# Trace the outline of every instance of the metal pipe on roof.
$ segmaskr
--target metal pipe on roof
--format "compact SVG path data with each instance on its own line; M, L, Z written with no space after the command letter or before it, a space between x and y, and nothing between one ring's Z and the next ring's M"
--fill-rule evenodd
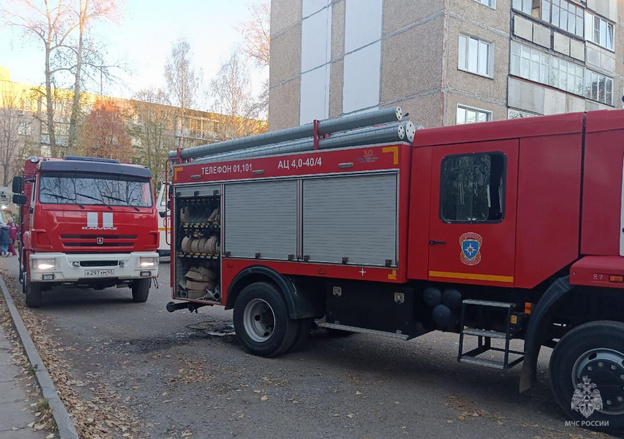
M372 127L336 134L331 137L318 140L319 149L326 149L373 144L397 142L413 142L417 127L411 121L405 121L382 126ZM208 163L259 157L287 154L314 150L314 138L306 138L262 147L257 147L207 156L197 159L193 163Z
M248 148L280 143L315 136L314 123L309 124L277 131L220 142L193 147L182 150L180 154L183 160L202 157L214 154L230 152ZM361 113L334 119L318 121L317 134L322 135L351 130L372 125L382 124L395 121L400 121L404 114L399 106L391 108ZM169 158L177 158L177 151L169 151Z

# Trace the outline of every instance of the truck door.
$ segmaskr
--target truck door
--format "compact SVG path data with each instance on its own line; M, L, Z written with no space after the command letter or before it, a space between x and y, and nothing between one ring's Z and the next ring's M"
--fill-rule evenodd
M429 266L428 279L437 281L506 286L513 286L514 274L518 141L514 140L486 142L432 147L432 189L429 246Z

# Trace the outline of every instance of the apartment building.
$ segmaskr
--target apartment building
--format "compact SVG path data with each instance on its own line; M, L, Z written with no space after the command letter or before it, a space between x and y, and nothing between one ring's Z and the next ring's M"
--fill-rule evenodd
M272 0L269 129L274 130L307 123L315 119L333 118L362 111L398 105L408 112L415 123L428 127L588 110L621 108L624 88L624 3L615 0Z
M173 106L105 96L84 92L81 95L82 110L86 114L92 110L98 101L113 102L122 114L134 148L140 148L146 137L144 131L150 130L151 141L164 142L166 150L216 142L243 135L255 134L266 131L266 121L236 117L210 112L188 109L183 110ZM50 138L46 124L45 101L42 86L11 81L9 70L0 65L0 131L5 133L4 139L10 139L11 145L4 145L0 140L0 152L10 148L51 157ZM58 89L54 91L56 145L62 148L69 144L69 123L73 94L71 90ZM154 130L161 132L159 139L154 139ZM146 121L152 124L146 127Z

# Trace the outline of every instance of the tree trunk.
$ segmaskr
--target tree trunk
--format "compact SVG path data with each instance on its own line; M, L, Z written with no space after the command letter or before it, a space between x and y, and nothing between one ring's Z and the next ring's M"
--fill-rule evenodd
M83 57L83 46L84 32L86 21L86 17L89 5L89 0L80 1L79 22L79 36L76 57L76 66L74 92L71 112L69 126L69 135L67 151L73 153L77 135L77 125L80 108L81 80L81 73Z
M50 44L46 44L45 61L45 74L46 96L46 105L47 127L49 138L49 144L52 157L59 157L56 145L54 118L54 108L52 96L52 81L50 67Z

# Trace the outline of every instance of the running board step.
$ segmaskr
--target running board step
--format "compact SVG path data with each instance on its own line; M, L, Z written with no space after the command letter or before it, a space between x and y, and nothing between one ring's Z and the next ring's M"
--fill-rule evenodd
M459 362L472 364L504 370L512 367L525 359L522 352L515 351L510 349L510 340L514 338L516 329L512 328L512 315L515 304L503 302L482 300L474 300L468 299L462 301L462 307L458 356ZM466 307L476 308L476 319L473 312L473 322L480 326L491 327L497 319L504 319L505 332L496 331L482 328L465 327ZM503 353L503 361L498 361L476 357L490 351L495 351ZM464 336L477 337L477 347L464 353ZM491 339L504 340L504 348L492 346ZM510 362L510 353L517 357Z
M394 333L376 330L361 328L345 325L330 323L323 321L317 321L316 324L319 327L329 329L333 329L359 333L375 335L388 337L402 340L406 341L409 339L409 335L397 333Z

